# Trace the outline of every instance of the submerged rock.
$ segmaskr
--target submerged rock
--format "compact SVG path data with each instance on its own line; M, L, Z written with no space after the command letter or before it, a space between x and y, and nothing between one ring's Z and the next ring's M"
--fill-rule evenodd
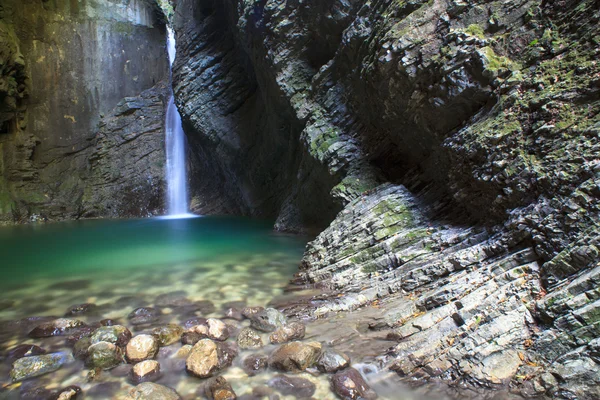
M46 354L46 350L36 345L30 344L22 344L10 349L7 353L6 358L11 361L24 357L39 355Z
M350 358L345 354L333 349L326 349L321 355L317 363L317 367L321 372L328 373L332 373L341 370L350 366Z
M124 362L121 348L112 343L101 341L92 345L87 349L88 354L86 360L86 365L90 368L107 370L115 367Z
M155 328L152 330L152 334L157 337L159 346L168 346L177 342L180 340L184 330L181 326L174 324L170 324L165 326Z
M348 368L333 375L331 381L333 390L341 399L348 400L362 399L367 400L372 400L378 397L376 393L371 389L362 376L356 369Z
M133 325L143 325L152 323L157 321L160 313L157 309L150 307L140 307L131 312L128 316L129 321Z
M130 340L126 347L126 356L129 362L135 363L155 357L159 349L159 343L157 338L153 335L141 334L142 335L137 335Z
M131 389L129 393L129 398L136 400L180 400L181 398L176 391L168 387L154 383L148 382L138 384L135 388Z
M268 364L268 357L265 355L254 355L247 356L243 361L242 366L243 370L248 374L246 375L252 376L256 375L267 368Z
M211 400L233 400L238 399L231 385L227 381L223 376L219 376L210 379L206 382L205 391L205 395Z
M58 370L63 365L73 361L73 357L71 355L64 353L54 353L50 354L26 357L18 359L13 363L10 375L13 382L16 382L35 377Z
M188 332L192 332L200 334L202 336L213 340L224 341L228 339L230 335L229 330L226 324L219 320L210 318L206 320L206 322L192 327L188 329Z
M244 317L239 309L233 307L227 308L224 313L224 317L222 318L229 319L233 319L237 321L241 321L245 318Z
M73 356L77 359L86 359L88 355L88 350L92 343L91 344L91 339L88 335L88 337L84 337L77 341L74 346L73 349Z
M81 388L73 385L59 390L54 396L53 400L70 400L79 398L82 392Z
M101 342L107 342L112 343L120 347L125 347L130 340L132 336L132 334L129 329L124 326L118 325L111 326L107 326L101 327L94 331L91 337L91 344L95 344Z
M272 344L279 344L295 340L299 340L304 338L306 328L304 324L297 322L291 322L293 323L286 324L278 328L271 334L269 338Z
M269 308L262 310L258 310L257 312L250 314L248 318L251 320L251 326L255 329L265 332L272 332L283 325L287 322L285 317L282 313L275 309L271 308Z
M182 344L187 345L193 345L197 343L200 340L204 338L204 336L198 333L194 332L184 332L181 338L181 340Z
M84 303L82 304L74 305L68 308L65 314L65 317L75 316L92 313L93 312L97 309L97 305L92 303Z
M158 307L180 307L187 306L193 303L192 301L187 298L187 293L183 291L176 291L174 292L168 293L160 295L155 299L155 305Z
M317 342L301 343L303 342L293 342L282 345L278 348L270 355L268 363L271 368L286 372L300 372L305 370L315 364L321 352L321 344Z
M131 380L134 384L138 384L144 382L149 382L158 380L161 374L160 371L160 365L157 361L153 360L145 360L134 365L131 371Z
M286 396L293 396L297 398L309 398L316 392L316 385L306 379L297 377L291 377L284 375L277 375L268 381L268 386L275 389L280 393Z
M82 321L71 319L63 318L59 318L42 324L35 327L29 334L30 337L35 338L39 338L55 336L61 336L66 335L86 325Z
M203 339L194 345L186 361L186 370L191 374L200 378L206 378L211 376L227 367L231 366L233 359L237 353L225 344L216 342L209 339Z
M259 333L251 328L247 327L242 329L241 329L237 337L237 343L240 349L251 349L260 348L264 345L261 337Z

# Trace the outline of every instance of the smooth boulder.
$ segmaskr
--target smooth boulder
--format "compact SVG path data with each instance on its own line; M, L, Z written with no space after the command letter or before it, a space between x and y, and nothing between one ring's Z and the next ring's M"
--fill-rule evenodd
M186 369L190 374L200 378L207 378L230 366L236 354L233 350L223 343L218 343L210 339L203 339L195 344L189 354L186 360Z
M333 375L331 382L333 391L342 399L347 400L363 399L366 400L373 400L377 398L376 392L371 389L362 376L355 368L348 368L347 369L340 371Z
M112 343L120 347L125 347L132 337L132 334L129 329L124 326L120 325L114 325L110 326L104 326L97 329L93 332L90 338L91 340L91 344L95 344L101 342L107 342Z
M131 389L129 393L129 398L136 400L180 400L181 398L176 391L168 387L154 383L150 382L144 382Z
M150 382L155 381L160 378L161 373L160 370L160 365L157 361L153 360L145 360L134 365L131 371L131 381L135 384L146 382Z
M142 335L137 335L130 340L126 347L126 356L129 362L136 363L149 359L151 359L155 357L159 349L158 339L154 335L140 334Z
M29 336L33 338L39 338L57 336L64 336L69 334L85 326L83 322L79 320L64 318L60 318L47 322L43 323L37 326L29 332Z
M53 353L42 355L25 357L17 360L13 363L12 368L10 372L10 376L13 382L17 382L42 375L58 370L61 366L74 360L70 354L64 353Z

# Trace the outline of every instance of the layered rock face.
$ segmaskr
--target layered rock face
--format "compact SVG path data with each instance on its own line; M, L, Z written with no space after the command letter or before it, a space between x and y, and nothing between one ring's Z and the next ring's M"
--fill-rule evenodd
M334 222L308 246L297 281L327 287L340 297L320 303L317 314L369 305L381 297L398 297L403 305L389 312L388 338L399 341L385 363L409 380L438 380L471 387L511 387L523 394L597 398L600 381L597 341L600 334L598 283L599 192L598 137L600 130L600 9L598 0L496 2L463 0L403 1L306 1L178 0L175 14L180 56L176 64L176 92L189 133L192 151L202 156L195 169L197 208L277 216L277 228L299 230Z
M102 215L111 216L147 215L157 211L162 191L162 174L154 166L165 162L157 150L163 139L162 131L164 84L140 95L168 78L168 62L165 51L165 31L160 10L154 2L141 0L116 2L105 0L71 1L61 0L49 2L4 0L0 9L1 77L0 138L0 219L29 219L34 216L52 219ZM143 204L128 204L133 193L144 196ZM137 105L127 106L136 102L152 108L142 112ZM122 122L114 122L114 117L125 116ZM125 105L119 103L123 98L141 96L137 99L124 99ZM140 151L130 158L132 147ZM121 163L108 161L108 156ZM115 203L127 204L124 208Z

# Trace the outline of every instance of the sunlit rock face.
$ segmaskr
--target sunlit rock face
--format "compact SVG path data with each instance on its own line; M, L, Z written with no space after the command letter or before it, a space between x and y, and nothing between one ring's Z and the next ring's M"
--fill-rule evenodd
M137 160L126 161L133 167L122 169L113 166L112 176L99 179L93 176L103 173L95 170L90 158L97 149L106 139L98 133L106 123L101 118L116 113L112 111L124 97L133 97L154 86L167 77L168 63L165 53L165 29L159 9L152 1L118 1L98 0L76 1L59 0L49 2L6 0L0 8L0 34L3 82L9 82L0 110L2 126L0 137L0 219L12 219L11 208L18 219L43 218L71 218L81 214L114 215L143 215L157 211L149 204L160 202L156 197L161 190L162 176L142 165L136 166ZM135 191L152 198L136 208L127 210L90 207L91 202L97 203L99 195L97 191L126 178L130 181L119 188L123 193ZM143 136L145 142L154 135L152 148L162 139L162 126L155 126ZM111 136L123 136L122 142L131 140L126 125L112 131ZM164 163L159 158L150 157L154 163ZM155 113L163 114L159 106ZM147 191L153 185L157 190Z
M322 314L364 306L381 297L401 298L405 307L390 313L388 326L398 344L387 356L388 365L409 380L437 380L480 388L517 387L522 394L590 398L599 396L600 375L597 361L599 228L600 169L598 163L600 116L599 2L590 0L490 2L466 0L364 1L310 0L306 1L178 0L175 14L180 56L175 65L175 90L196 159L192 183L198 208L277 216L276 228L297 230L334 221L307 248L297 282L329 287L340 297L319 306Z

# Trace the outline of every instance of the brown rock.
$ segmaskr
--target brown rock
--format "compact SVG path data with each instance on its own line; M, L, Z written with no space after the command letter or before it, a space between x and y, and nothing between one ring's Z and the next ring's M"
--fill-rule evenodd
M254 349L263 347L263 342L261 337L259 333L251 328L247 327L242 329L239 333L237 338L237 342L238 346L242 349Z
M29 331L29 336L33 338L39 338L55 336L60 336L67 335L80 328L86 325L82 321L71 319L63 318L60 318L41 324L37 326L30 332Z
M231 365L235 355L233 351L227 346L209 339L203 339L195 344L187 358L186 363L186 370L193 375L202 378L207 378Z
M197 325L192 327L188 329L188 332L196 333L205 337L213 340L224 341L228 339L230 335L227 325L220 320L211 318L206 320L206 323Z
M152 330L152 334L157 337L159 346L168 346L177 342L180 341L181 337L183 333L183 328L178 325L174 324L168 324L168 325L156 328Z
M331 383L333 391L341 398L345 400L363 399L368 400L372 400L377 398L377 394L372 390L358 371L353 368L348 368L333 375Z
M315 364L321 352L321 344L317 342L301 343L303 342L292 342L283 345L276 349L269 357L269 366L280 371L291 372L298 372L303 371Z
M267 368L268 362L268 357L264 355L256 355L254 354L247 357L243 360L242 368L249 376L253 376L259 373Z
M145 360L134 365L131 371L131 381L135 384L146 382L156 381L160 376L160 365L157 361L153 360Z
M137 363L145 360L154 358L158 351L159 345L156 337L152 335L143 334L133 337L127 345L126 350L126 355L129 362L133 363Z
M270 339L271 343L276 344L284 343L290 341L303 339L305 335L305 325L296 321L291 323L287 324L280 327L274 332L270 335Z
M205 390L205 395L211 400L236 400L237 397L231 385L227 381L223 376L217 376L219 377L212 378L206 383Z

